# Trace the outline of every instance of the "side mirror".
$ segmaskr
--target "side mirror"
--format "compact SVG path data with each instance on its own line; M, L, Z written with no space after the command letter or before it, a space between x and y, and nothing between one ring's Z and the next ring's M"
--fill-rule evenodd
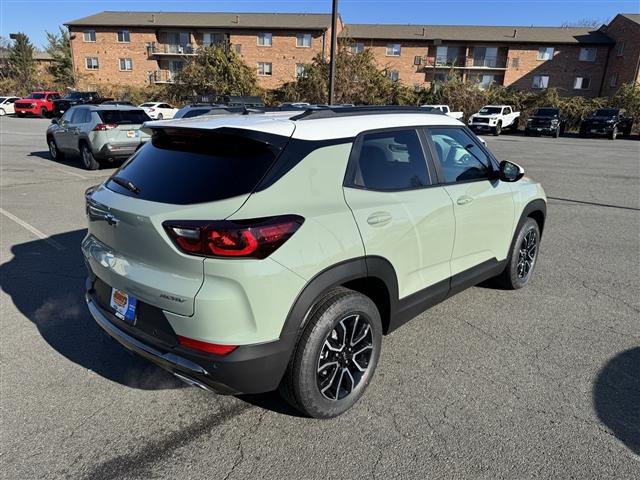
M51 121L51 125L52 124L58 125L59 124L59 120L57 118L53 118Z
M523 177L525 172L522 167L512 162L506 161L500 162L499 179L506 182L515 182L519 180Z

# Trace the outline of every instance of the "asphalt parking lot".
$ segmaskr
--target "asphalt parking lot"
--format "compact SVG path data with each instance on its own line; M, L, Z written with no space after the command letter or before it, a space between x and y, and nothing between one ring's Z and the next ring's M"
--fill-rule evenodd
M85 231L83 191L108 176L113 169L87 172L71 160L59 164L49 159L44 134L48 120L5 118L0 118L1 203L0 276L1 287L0 332L2 439L1 443L2 479L259 478L272 479L443 478L638 478L640 455L640 141L572 138L485 137L497 157L521 163L530 175L542 181L549 197L548 218L535 278L528 288L515 292L476 286L437 306L385 338L377 374L362 402L342 417L327 422L300 418L273 394L253 397L223 397L185 386L161 370L131 356L100 332L83 305L84 267L78 247Z

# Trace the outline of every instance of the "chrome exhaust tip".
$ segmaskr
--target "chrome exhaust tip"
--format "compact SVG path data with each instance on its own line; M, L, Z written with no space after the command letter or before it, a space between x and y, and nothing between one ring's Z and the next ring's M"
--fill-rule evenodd
M197 387L209 392L216 393L212 388L197 380L177 372L172 372L175 377L176 377L188 385Z

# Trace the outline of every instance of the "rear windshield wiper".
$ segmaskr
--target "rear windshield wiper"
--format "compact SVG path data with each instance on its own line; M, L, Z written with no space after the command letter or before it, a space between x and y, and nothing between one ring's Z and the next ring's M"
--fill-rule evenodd
M132 182L124 178L115 176L116 177L111 177L111 179L110 180L136 194L140 194L140 189Z

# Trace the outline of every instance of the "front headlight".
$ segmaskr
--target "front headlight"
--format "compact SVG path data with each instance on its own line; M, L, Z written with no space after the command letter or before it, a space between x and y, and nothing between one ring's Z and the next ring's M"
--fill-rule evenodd
M606 123L614 123L615 121L615 119L610 119L606 120Z
M30 106L31 108L35 108L36 107L36 103L31 103Z

